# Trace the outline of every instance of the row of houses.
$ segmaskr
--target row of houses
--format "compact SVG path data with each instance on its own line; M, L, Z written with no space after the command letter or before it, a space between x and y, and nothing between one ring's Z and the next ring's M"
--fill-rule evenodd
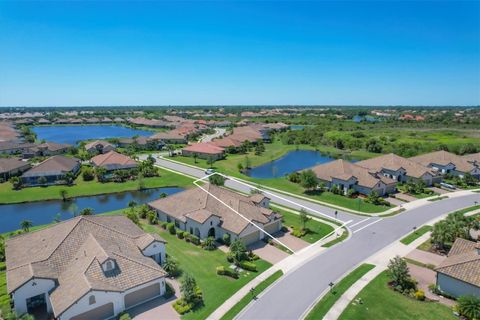
M0 142L0 154L11 155L21 155L25 158L30 158L40 156L50 156L67 153L72 147L72 145L52 142L37 143L19 142L5 141L7 142Z
M320 182L324 183L326 187L330 189L333 187L338 188L346 194L351 190L366 195L375 192L381 196L395 192L397 183L411 181L418 182L423 181L426 186L431 186L435 183L441 182L445 174L456 176L463 178L467 174L480 179L480 153L462 156L445 151L434 152L409 158L405 158L394 154L393 153L353 163L342 159L337 160L316 166L311 169L315 174Z
M87 118L58 118L54 120L49 120L45 118L34 119L28 118L21 119L14 122L16 126L27 125L33 125L37 124L41 125L62 124L74 124L78 125L85 124L103 124L120 123L124 123L127 121L124 119L119 117L113 118L104 117L100 118L94 117Z

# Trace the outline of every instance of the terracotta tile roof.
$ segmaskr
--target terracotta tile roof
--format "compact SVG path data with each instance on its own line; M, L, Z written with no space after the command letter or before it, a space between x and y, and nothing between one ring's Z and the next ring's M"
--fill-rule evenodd
M353 177L357 179L358 184L365 187L372 188L378 184L381 181L387 184L395 183L395 181L386 177L381 177L371 172L367 169L356 164L351 163L342 159L338 159L324 164L318 165L310 169L316 174L319 179L331 182L334 178L346 181Z
M480 166L480 151L479 153L464 155L463 158L472 163L478 163Z
M224 147L222 148L231 147L239 147L242 145L242 141L237 140L234 138L230 136L225 137L220 139L216 139L210 142L210 143L219 147Z
M269 222L268 217L275 213L272 210L259 207L247 196L242 195L224 188L222 188L209 184L202 187L209 191L209 194L200 188L190 189L170 196L166 198L156 200L149 203L150 206L167 214L181 221L185 222L187 217L195 220L201 222L205 221L210 216L215 215L219 216L222 222L221 227L236 234L240 234L250 223L222 203L224 202L250 220L256 221L263 224ZM222 202L216 199L220 199Z
M226 151L222 148L209 143L196 143L182 149L182 150L192 152L208 154L222 154Z
M15 158L0 158L0 173L7 173L11 171L27 167L30 167L30 163L19 160L21 159Z
M71 171L81 162L75 158L66 157L61 155L57 155L49 158L37 165L23 174L22 177L28 177L49 174L56 174L61 175Z
M151 237L125 217L121 216L79 216L44 229L16 236L6 240L7 287L10 294L33 277L57 280L58 284L50 298L56 318L90 290L117 291L121 292L164 276L165 272L153 259L144 256L141 251L147 242L156 239L164 240L157 235ZM108 259L113 259L118 267L106 275L101 268L101 263Z
M96 156L91 158L91 162L96 166L109 167L109 166L130 167L135 167L139 164L137 162L129 157L112 150L104 154L100 154Z
M419 163L403 157L391 153L385 155L357 162L355 164L376 172L380 172L382 168L385 169L396 171L402 168L406 171L407 175L412 177L419 178L428 173L432 175L437 175L431 169Z
M455 154L445 151L437 151L409 158L411 160L417 162L425 166L432 164L447 165L450 163L454 164L457 170L461 172L469 172L474 169L474 165L470 163L464 158Z
M173 130L165 132L159 132L151 136L150 137L151 140L186 140L186 139L185 135L179 133Z
M459 238L457 238L452 247L447 258L434 270L460 280L471 284L480 288L480 243Z

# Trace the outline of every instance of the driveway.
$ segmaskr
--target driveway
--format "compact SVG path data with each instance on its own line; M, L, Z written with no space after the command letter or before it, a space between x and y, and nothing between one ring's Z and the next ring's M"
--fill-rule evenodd
M275 264L279 262L289 256L289 254L283 251L272 245L268 244L263 241L258 241L248 246L248 250L252 250L253 253L257 255L262 259L272 264Z
M216 138L223 136L225 134L226 130L225 128L215 128L215 133L208 135L203 135L199 140L199 142L209 142Z
M311 244L299 238L292 235L291 235L290 231L285 233L281 231L274 234L275 238L286 245L287 246L294 251L298 251L310 245Z
M446 256L444 256L421 250L415 249L413 251L409 253L406 257L413 260L426 264L430 264L436 266L437 266L446 259Z
M167 300L162 297L157 298L149 301L143 304L128 310L128 312L133 319L138 320L180 320L180 315L172 308L172 303L177 300L180 295L179 283L175 280L170 279L166 281L171 284L175 290L175 295Z
M398 193L394 196L398 199L403 200L407 202L409 202L417 200L419 200L413 196L403 193Z
M402 201L399 199L392 197L387 197L385 200L391 204L395 206L399 206L405 203L406 202Z
M436 295L430 292L428 286L436 283L436 275L435 271L415 265L408 263L407 264L410 271L410 275L418 282L417 285L418 289L423 290L427 298L435 301L439 301L441 303L452 307L455 303L455 301Z
M435 187L429 187L431 188L427 188L429 189L436 193L440 194L440 195L449 193L452 191L447 191L447 190Z

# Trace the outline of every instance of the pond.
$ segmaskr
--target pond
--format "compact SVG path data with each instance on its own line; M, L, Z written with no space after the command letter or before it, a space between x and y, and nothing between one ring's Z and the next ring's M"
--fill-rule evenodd
M281 177L291 173L297 171L335 160L334 158L324 155L317 151L309 150L297 150L288 152L285 156L260 166L249 169L246 173L249 176L253 178L265 178L263 179Z
M74 145L79 141L84 140L98 139L115 138L129 138L136 135L143 136L149 136L153 134L153 131L135 129L117 125L67 125L63 126L38 126L32 127L33 132L37 135L38 140L43 140L61 143L66 143Z
M62 221L71 218L84 208L92 208L95 214L116 210L128 207L128 203L133 200L139 204L143 204L158 199L161 193L165 193L168 195L182 191L182 188L172 187L165 188L157 188L138 191L132 191L101 195L74 198L74 199L65 202L60 200L44 201L40 201L16 204L0 205L0 233L10 232L20 228L21 221L26 220L31 220L34 226L51 223L58 216Z

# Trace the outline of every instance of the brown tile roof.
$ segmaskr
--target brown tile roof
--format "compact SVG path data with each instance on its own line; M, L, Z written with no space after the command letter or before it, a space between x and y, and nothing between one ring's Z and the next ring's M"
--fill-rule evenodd
M223 148L213 145L209 143L196 143L182 149L182 150L192 152L208 154L222 154L226 151Z
M480 288L480 243L459 238L457 238L452 247L447 258L434 270L460 280L471 284Z
M103 147L112 146L113 148L113 145L107 141L101 140L98 140L85 144L85 149L88 150L94 148L95 148L99 145L101 145Z
M137 166L137 162L129 157L112 150L104 154L100 154L92 158L91 157L91 162L97 166L107 166L111 165L128 166Z
M432 175L436 175L431 169L419 163L403 157L391 153L385 155L357 162L355 164L376 172L380 172L382 168L385 169L396 171L402 168L406 170L407 175L412 177L419 178L425 174L428 173Z
M179 133L173 130L165 132L159 132L151 136L150 137L151 140L186 140L186 139L185 135Z
M69 144L64 144L53 142L46 142L33 146L35 147L33 147L29 149L36 150L48 150L54 152L61 150L65 150L70 148L73 146Z
M49 158L45 160L36 166L24 173L22 176L23 177L35 176L45 174L64 174L73 170L80 162L78 159L74 158L66 157L61 155L57 155Z
M28 162L21 161L20 159L16 158L0 158L0 173L7 173L11 171L30 166Z
M225 137L220 139L216 139L210 142L210 143L219 147L224 147L222 148L231 147L239 147L242 145L242 141L237 140L234 138L230 136Z
M190 189L170 196L166 198L156 200L149 203L150 206L167 214L181 221L185 222L187 217L200 222L204 222L209 217L213 215L219 216L222 222L221 227L236 234L240 234L250 223L233 211L223 203L225 203L240 213L251 221L253 220L263 224L269 222L268 217L275 213L269 209L259 207L247 196L242 195L224 188L221 188L207 183L204 187L209 193L199 188Z
M463 158L472 163L476 162L477 163L480 165L480 151L479 153L464 155Z
M310 169L316 174L319 179L326 181L330 181L334 178L346 181L353 177L357 179L359 185L367 187L372 188L376 185L381 181L387 184L395 183L395 181L386 177L380 177L371 172L367 169L356 164L351 163L342 159L338 159L324 164L318 165Z
M442 165L447 165L450 163L454 164L457 170L463 172L469 172L474 169L474 165L470 163L464 158L455 154L445 151L437 151L409 158L411 160L420 163L425 166L432 164L432 163Z
M58 285L50 297L56 318L90 290L117 291L121 292L164 276L165 272L153 259L144 256L141 252L147 242L156 239L163 240L157 235L151 237L124 216L81 216L53 225L47 228L13 237L6 241L7 288L10 294L33 277L52 279L58 281ZM101 270L101 263L109 259L115 260L118 267L107 275Z

